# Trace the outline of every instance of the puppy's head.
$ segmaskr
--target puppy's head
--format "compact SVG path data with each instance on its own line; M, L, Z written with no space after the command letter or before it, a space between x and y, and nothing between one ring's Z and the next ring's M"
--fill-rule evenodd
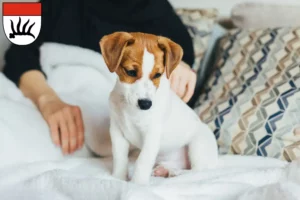
M114 72L118 75L123 99L126 103L137 107L142 110L146 110L150 109L155 98L156 91L159 88L163 78L169 78L172 72L177 66L181 60L183 55L183 50L178 44L165 37L142 33L115 32L114 33L103 37L100 42L100 46L103 58L110 72Z

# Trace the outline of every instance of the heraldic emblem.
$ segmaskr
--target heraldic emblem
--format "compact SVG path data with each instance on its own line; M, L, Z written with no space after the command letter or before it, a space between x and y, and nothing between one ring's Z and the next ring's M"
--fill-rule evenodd
M41 26L41 17L42 9L41 3L23 2L3 2L2 8L3 22L3 26L5 34L8 40L10 40L13 44L20 45L26 45L30 44L36 40L40 32Z

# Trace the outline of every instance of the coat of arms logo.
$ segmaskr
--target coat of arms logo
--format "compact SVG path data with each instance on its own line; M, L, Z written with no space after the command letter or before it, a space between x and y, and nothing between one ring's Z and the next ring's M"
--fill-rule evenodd
M36 40L40 32L41 26L41 17L42 9L41 3L21 2L20 3L14 2L3 2L3 9L2 13L3 17L3 26L5 34L8 40L17 45L26 45L30 44Z

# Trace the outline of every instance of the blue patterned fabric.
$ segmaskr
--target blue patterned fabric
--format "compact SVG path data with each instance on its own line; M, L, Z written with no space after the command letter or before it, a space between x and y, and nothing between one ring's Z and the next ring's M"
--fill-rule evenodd
M236 154L266 156L278 158L290 161L300 157L300 38L300 28L277 28L275 29L247 30L242 30L238 29L230 31L222 40L220 44L220 57L217 62L215 69L206 86L205 91L198 99L195 106L195 110L203 121L209 125L215 134L219 145L221 154Z

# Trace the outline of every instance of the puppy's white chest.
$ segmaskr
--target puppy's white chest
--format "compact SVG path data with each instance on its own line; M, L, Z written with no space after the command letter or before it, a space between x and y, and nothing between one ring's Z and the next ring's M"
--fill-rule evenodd
M118 115L114 115L114 117L118 120L113 120L118 122L118 125L121 131L124 136L129 142L131 144L138 148L142 148L143 142L146 135L147 134L148 134L150 129L154 126L154 119L153 121L154 116L149 113L149 111L133 111L129 109L121 109L123 110L118 110Z

